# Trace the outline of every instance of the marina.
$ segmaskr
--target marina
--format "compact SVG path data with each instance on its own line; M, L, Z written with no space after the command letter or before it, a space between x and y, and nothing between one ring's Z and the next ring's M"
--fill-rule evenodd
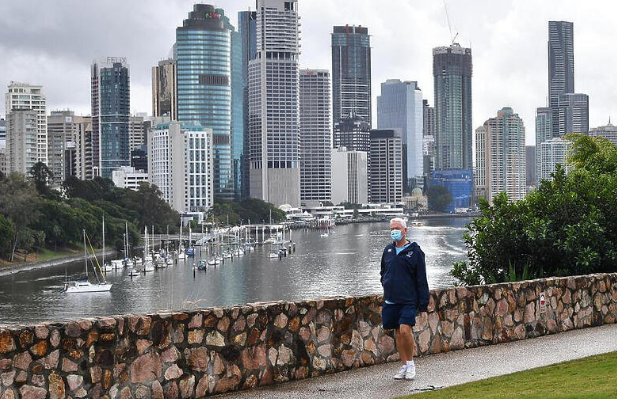
M277 242L257 246L252 250L223 254L215 261L206 245L194 246L194 256L181 259L175 258L171 264L148 273L138 272L143 266L123 267L106 273L106 279L114 287L108 292L69 295L63 291L64 283L83 274L84 261L8 275L0 279L0 319L2 324L23 324L47 321L63 321L77 318L129 313L138 314L150 313L162 310L183 310L201 307L224 306L266 301L316 299L325 297L376 294L381 293L379 278L381 252L389 240L388 222L339 225L329 230L328 237L322 237L321 230L294 230L291 238L296 247L282 256L270 257ZM421 220L421 225L409 226L408 238L419 243L425 253L430 288L450 287L454 282L449 273L453 262L465 260L467 255L461 238L470 219L460 218ZM136 249L132 255L144 255Z

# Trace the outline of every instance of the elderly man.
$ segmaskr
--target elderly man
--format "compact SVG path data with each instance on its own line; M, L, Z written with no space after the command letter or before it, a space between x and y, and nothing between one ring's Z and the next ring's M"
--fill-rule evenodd
M402 364L399 372L393 378L409 380L414 378L416 374L415 365L413 359L415 345L412 330L417 312L426 312L429 299L429 292L426 274L425 255L417 243L408 241L406 237L407 229L406 220L399 218L395 218L390 221L390 233L393 242L385 247L381 260L381 281L384 291L384 303L382 309L382 320L384 329L395 329L396 343Z

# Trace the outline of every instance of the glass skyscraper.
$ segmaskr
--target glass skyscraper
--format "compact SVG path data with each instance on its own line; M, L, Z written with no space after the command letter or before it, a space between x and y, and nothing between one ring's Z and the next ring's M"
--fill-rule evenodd
M241 181L245 184L241 184L241 197L245 198L250 196L249 183L249 158L248 154L249 142L248 101L248 87L249 83L248 70L249 61L255 59L257 50L256 45L256 12L252 11L242 11L238 13L238 32L240 36L241 44L241 62L242 84L243 95L242 99L243 123L243 142L242 153L240 157Z
M130 166L129 128L130 108L130 81L129 66L125 58L105 57L94 61L91 67L92 129L93 175L106 178L112 178L112 170L124 166Z
M187 19L176 30L176 44L178 121L185 125L199 125L213 130L214 196L223 199L234 199L234 189L231 136L232 120L232 104L231 31L225 24L221 10L216 10L213 6L204 4L195 4Z
M371 56L370 37L368 33L368 28L359 26L350 26L334 26L331 39L332 49L332 85L333 107L333 121L335 125L343 118L356 115L362 117L367 123L372 124L371 98Z
M548 59L549 101L549 108L551 109L552 137L559 137L559 98L562 94L575 92L574 77L574 61L573 38L573 23L565 21L549 21Z
M377 97L377 129L398 129L402 133L403 149L403 189L405 193L410 193L412 189L423 184L423 107L422 92L415 81L407 81L403 82L398 79L389 79L381 85L381 95Z
M436 150L435 159L435 170L441 170L458 169L469 170L473 169L472 148L472 62L471 49L462 47L455 43L448 47L438 47L433 49L433 65L436 127L435 146Z

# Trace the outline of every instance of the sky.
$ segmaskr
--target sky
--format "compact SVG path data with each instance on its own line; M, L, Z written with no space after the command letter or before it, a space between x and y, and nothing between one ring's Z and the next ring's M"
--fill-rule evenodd
M613 73L617 60L617 53L611 44L617 33L613 27L617 3L607 0L453 0L298 0L301 20L301 68L331 69L330 35L334 25L361 25L367 27L371 36L373 109L382 83L389 79L416 80L426 98L433 105L432 48L451 44L454 36L463 47L472 47L473 67L473 130L506 106L512 107L524 120L527 145L535 144L535 108L546 105L548 92L547 47L549 20L574 21L575 90L590 96L590 127L605 125L610 116L617 117L617 75ZM175 39L175 28L180 26L195 2L184 0L0 0L0 85L7 86L11 80L41 85L47 98L48 111L70 109L81 115L90 115L90 66L94 58L106 56L125 57L130 65L131 83L131 111L151 113L151 67L168 56ZM255 0L221 0L209 3L222 8L236 25L238 11L255 8ZM0 96L0 116L5 114L4 96Z

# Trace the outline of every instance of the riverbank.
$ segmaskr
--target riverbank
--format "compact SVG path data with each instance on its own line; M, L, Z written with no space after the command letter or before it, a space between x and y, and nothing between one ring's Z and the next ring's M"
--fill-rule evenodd
M54 266L58 266L72 263L78 261L83 260L83 254L77 254L31 262L17 263L0 267L0 277L15 274L20 272L41 269ZM108 249L104 252L106 257L115 255L118 253L113 249ZM100 250L96 252L97 259L98 258L102 257L104 251ZM94 257L90 255L88 259L92 259Z

